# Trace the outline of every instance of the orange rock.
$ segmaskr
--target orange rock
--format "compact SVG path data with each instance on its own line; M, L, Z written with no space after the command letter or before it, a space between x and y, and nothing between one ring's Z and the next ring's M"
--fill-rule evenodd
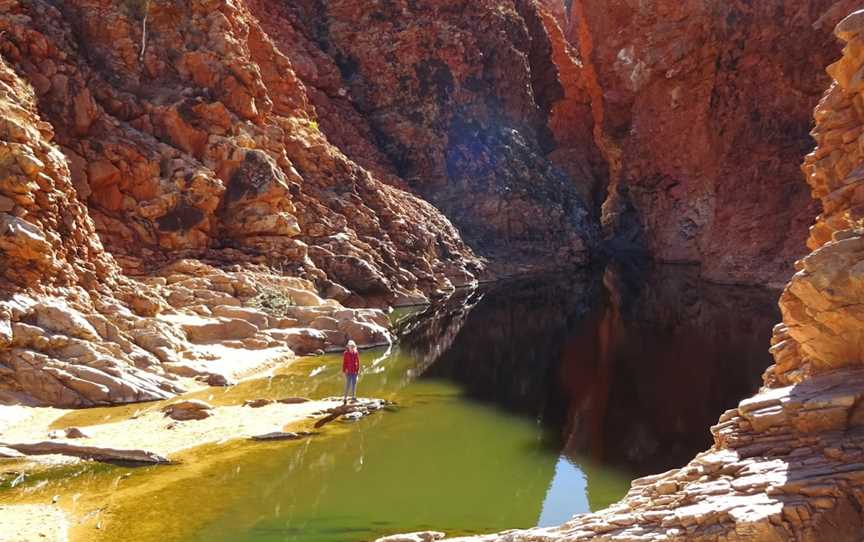
M103 160L90 162L87 167L87 177L90 187L95 191L99 191L119 183L120 179L120 171L113 163Z

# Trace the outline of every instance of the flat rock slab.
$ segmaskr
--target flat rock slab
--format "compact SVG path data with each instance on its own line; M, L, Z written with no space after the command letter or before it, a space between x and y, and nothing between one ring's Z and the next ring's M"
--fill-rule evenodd
M383 537L376 540L375 542L431 542L443 539L446 535L442 532L434 531L424 531L418 532L404 534L400 534Z
M314 425L316 429L341 417L348 420L356 420L382 409L386 406L394 404L386 400L374 399L358 399L354 401L321 411L317 414L326 414L324 417L319 419ZM330 400L340 400L337 398L331 398Z
M0 458L19 458L25 456L21 452L4 446L0 446Z
M302 397L288 397L286 398L279 399L275 402L282 404L298 404L305 403L310 401L310 399Z
M312 433L306 432L286 432L277 431L250 437L253 440L261 441L284 440L297 440L309 435Z
M310 401L310 399L301 397L289 397L275 400L271 399L253 399L244 401L243 406L254 408L260 408L274 403L285 404L302 404Z
M243 406L254 408L258 408L266 406L275 402L274 400L266 399L256 399L252 400L248 400L244 401Z
M33 443L5 444L1 446L12 449L27 455L36 455L57 454L66 455L102 461L125 461L137 463L158 464L166 464L170 462L167 458L146 450L134 449L118 449L101 447L77 445L72 443L51 441Z

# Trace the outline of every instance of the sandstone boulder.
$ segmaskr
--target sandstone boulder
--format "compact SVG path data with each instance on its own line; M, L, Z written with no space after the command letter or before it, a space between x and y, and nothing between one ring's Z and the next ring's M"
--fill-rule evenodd
M169 417L177 421L192 420L199 420L207 418L212 415L212 406L203 401L191 399L182 401L168 405L161 410Z
M274 338L287 344L289 348L297 354L302 355L313 353L317 351L322 350L327 346L327 336L321 331L315 329L301 328L292 328L288 329L271 330L271 334Z
M90 438L90 436L84 431L76 427L70 427L63 430L66 438L74 439L85 438Z
M446 535L445 533L436 531L423 531L413 533L393 535L376 539L376 542L430 542L443 539Z
M257 334L259 330L257 326L246 320L235 318L229 318L222 317L215 319L201 319L191 322L182 324L182 328L190 341L197 343L209 343L222 341L247 339Z
M212 314L219 317L231 318L244 320L250 323L260 329L267 329L269 327L269 317L264 313L256 309L247 307L238 307L226 305L219 305L212 308Z
M350 340L354 340L359 347L368 347L386 345L392 343L392 337L387 329L375 324L352 321L344 321L340 323L340 329Z

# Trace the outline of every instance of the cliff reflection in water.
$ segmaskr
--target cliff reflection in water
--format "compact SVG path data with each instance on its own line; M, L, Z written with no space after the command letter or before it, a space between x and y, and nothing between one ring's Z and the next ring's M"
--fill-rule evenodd
M561 448L564 456L578 463L589 479L588 490L591 499L589 463L621 467L637 475L659 472L686 462L693 454L711 445L708 429L724 411L757 389L761 373L772 362L767 351L772 326L780 319L775 292L766 289L710 284L699 280L697 268L686 266L659 266L647 269L625 269L609 264L600 280L581 276L558 276L497 285L479 294L484 298L470 310L443 312L448 327L433 318L404 337L402 347L423 352L427 367L423 378L444 378L457 382L471 398L536 417L552 434L547 445ZM433 353L428 351L432 336L447 337Z

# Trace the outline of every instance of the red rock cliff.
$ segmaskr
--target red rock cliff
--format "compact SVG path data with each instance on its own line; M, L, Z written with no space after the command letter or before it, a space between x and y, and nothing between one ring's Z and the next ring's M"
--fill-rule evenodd
M810 146L811 111L828 81L821 70L840 50L829 30L855 3L828 0L748 2L731 1L663 1L638 3L614 0L543 0L581 60L581 80L592 102L595 140L608 167L608 195L601 211L605 236L617 246L646 249L656 260L700 263L705 277L723 282L783 284L791 273L791 264L800 255L810 218L815 212L806 188L799 182L797 166Z
M43 117L53 124L68 162L79 199L86 202L103 241L129 272L138 272L181 255L207 255L219 261L260 261L309 278L325 289L337 284L335 292L350 291L360 298L394 298L394 292L428 292L440 287L449 276L463 283L478 266L449 222L426 203L384 183L344 156L321 132L305 86L296 76L290 57L273 43L244 4L82 1L62 3L58 9L43 3L12 4L3 17L2 53L34 87Z

